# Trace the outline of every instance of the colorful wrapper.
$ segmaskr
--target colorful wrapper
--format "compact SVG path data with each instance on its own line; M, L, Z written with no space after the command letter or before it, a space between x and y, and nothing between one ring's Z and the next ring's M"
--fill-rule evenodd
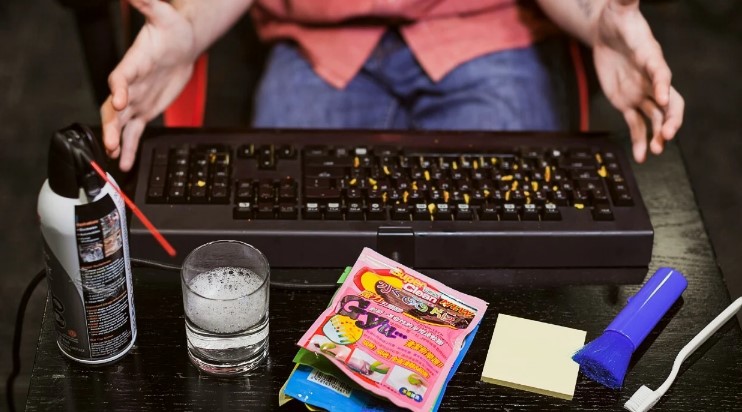
M434 408L464 345L464 341L480 323L487 306L481 299L461 293L368 249L364 249L345 281L335 295L330 306L319 317L299 341L299 346L325 357L363 389L374 395L388 399L395 405L415 411L430 411Z

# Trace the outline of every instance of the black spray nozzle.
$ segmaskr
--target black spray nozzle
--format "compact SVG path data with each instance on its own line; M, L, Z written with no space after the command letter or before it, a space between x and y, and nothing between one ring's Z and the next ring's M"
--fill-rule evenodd
M50 146L48 165L48 175L50 188L58 195L70 198L78 198L81 186L89 197L93 197L97 195L105 183L96 173L91 164L91 160L99 164L103 164L104 159L101 147L95 136L88 127L78 124L74 124L66 128L59 130L53 134Z

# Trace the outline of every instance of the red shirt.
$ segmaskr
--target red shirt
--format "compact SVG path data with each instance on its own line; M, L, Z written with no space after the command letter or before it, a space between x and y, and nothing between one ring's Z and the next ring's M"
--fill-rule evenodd
M295 41L318 75L337 88L344 88L361 68L386 30L391 26L397 27L424 70L434 81L438 81L454 68L469 60L491 52L529 46L535 41L557 31L539 11L533 3L513 0L257 0L251 11L260 37L265 41L284 39Z

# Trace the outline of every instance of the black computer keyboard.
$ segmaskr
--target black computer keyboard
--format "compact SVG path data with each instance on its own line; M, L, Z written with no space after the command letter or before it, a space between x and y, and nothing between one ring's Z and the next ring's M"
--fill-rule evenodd
M639 269L632 280L641 281L651 257L653 230L624 151L603 134L370 132L352 131L240 131L168 130L143 140L135 200L142 210L179 252L179 262L196 246L216 239L239 239L263 251L273 268L339 268L353 263L363 247L369 247L420 270L510 268L519 269ZM131 222L130 240L133 257L166 260L166 255L139 221Z

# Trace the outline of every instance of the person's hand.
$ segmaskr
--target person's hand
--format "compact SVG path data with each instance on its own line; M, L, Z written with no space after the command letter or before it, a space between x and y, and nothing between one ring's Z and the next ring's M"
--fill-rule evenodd
M108 80L111 94L101 107L100 111L102 122L104 147L111 158L120 158L120 167L122 171L129 171L134 161L140 137L147 123L162 112L179 94L191 76L195 59L193 29L189 21L167 2L156 0L129 0L132 5L144 15L146 22L134 42L118 65L110 75Z
M596 35L593 46L593 53L597 74L604 92L609 100L623 115L629 127L635 160L640 163L646 159L647 149L647 126L645 116L651 125L651 138L648 146L653 154L662 154L665 143L673 138L682 124L685 101L671 85L671 72L665 60L660 46L652 34L648 24L640 12L637 0L608 0L596 23Z

